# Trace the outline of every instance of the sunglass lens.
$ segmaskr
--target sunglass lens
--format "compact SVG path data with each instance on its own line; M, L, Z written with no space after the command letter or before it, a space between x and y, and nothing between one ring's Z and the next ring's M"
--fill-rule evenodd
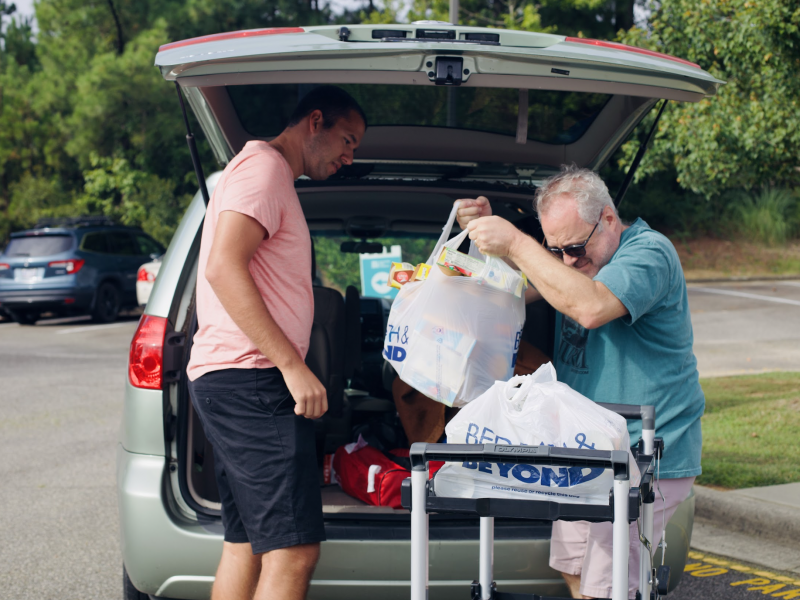
M586 251L584 246L579 246L563 249L564 253L570 256L575 258L579 258L585 256Z

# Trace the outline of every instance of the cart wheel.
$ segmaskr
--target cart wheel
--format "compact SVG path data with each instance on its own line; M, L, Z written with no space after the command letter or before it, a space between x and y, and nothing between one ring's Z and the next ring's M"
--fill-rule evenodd
M658 568L656 576L657 582L656 591L659 598L667 595L669 586L670 574L670 566L664 565Z

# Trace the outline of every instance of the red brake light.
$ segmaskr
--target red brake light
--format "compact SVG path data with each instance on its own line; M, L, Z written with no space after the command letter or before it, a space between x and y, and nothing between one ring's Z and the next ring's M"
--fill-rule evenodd
M143 315L131 342L128 373L131 384L135 387L146 389L161 389L163 380L163 348L167 325L167 318Z
M69 259L71 260L56 261L48 263L48 267L53 268L62 268L66 270L67 274L73 274L80 270L85 263L85 259Z
M671 56L666 54L618 43L585 38L565 37L567 42L579 43L633 52L669 60L680 63L700 69L700 65L691 62L687 60Z
M160 46L159 52L195 44L216 41L239 38L290 33L304 33L305 29L298 27L285 27L281 28L273 28L246 30L208 35L170 43Z
M5 263L0 263L0 271L10 269L10 265Z
M140 267L137 273L137 281L148 282L152 282L155 280L155 276L151 273L147 271L144 267Z

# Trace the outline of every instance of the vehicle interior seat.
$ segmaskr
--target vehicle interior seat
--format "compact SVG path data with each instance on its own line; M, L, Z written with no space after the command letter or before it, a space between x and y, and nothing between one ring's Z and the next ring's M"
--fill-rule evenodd
M346 336L345 315L345 303L341 293L334 289L320 286L313 286L314 304L314 315L309 347L305 363L325 387L328 393L328 412L332 418L342 416L345 381L345 340Z

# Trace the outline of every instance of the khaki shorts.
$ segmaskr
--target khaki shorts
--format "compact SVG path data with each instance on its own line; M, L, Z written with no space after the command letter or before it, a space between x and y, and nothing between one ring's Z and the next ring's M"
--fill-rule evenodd
M560 572L581 577L580 591L582 595L597 598L610 598L612 589L612 522L590 523L583 521L571 522L557 521L553 523L549 565ZM666 521L668 522L678 506L689 496L695 477L674 479L661 479L659 486L666 500ZM630 529L629 598L634 598L639 586L639 545L637 524L633 522ZM660 542L664 519L663 503L657 490L654 508L654 539L652 543L654 547Z

